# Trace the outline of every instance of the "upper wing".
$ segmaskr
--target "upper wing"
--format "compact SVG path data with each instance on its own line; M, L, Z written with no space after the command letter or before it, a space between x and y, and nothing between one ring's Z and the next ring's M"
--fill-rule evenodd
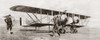
M10 8L11 10L16 11L25 12L32 13L43 14L54 15L58 15L60 13L58 11L50 10L40 8L32 7L25 6L17 5L19 6L14 6ZM52 14L52 12L53 12L53 13Z
M83 19L90 18L90 16L79 15L79 14L67 13L58 11L45 9L33 7L24 6L20 5L16 6L14 6L10 8L11 10L16 11L24 12L33 13L41 14L45 14L48 15L46 14L51 15L58 15L59 13L64 14L71 16L73 15L79 17L81 18L79 19Z

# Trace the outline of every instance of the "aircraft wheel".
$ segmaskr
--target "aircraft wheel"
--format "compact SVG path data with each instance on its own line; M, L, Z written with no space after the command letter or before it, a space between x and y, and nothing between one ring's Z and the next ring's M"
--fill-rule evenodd
M77 29L73 29L71 33L77 33L78 32Z
M78 32L77 29L74 29L74 33L77 33Z
M59 33L64 34L66 33L66 30L64 29L59 29Z

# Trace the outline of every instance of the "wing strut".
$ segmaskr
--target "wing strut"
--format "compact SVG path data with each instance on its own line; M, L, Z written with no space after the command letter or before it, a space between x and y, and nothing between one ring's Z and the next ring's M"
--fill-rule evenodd
M32 17L27 13L27 14L33 21L34 22L36 23Z
M40 19L41 20L45 18L46 18L48 17L44 17ZM37 19L36 23L38 21ZM42 21L40 21L40 22L41 22Z
M37 16L32 13L36 18L36 20L37 18L39 22L42 23L37 17Z

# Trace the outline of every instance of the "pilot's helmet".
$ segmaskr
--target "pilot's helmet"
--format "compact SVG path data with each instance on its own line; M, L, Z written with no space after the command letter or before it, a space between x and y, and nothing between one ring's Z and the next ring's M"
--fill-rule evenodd
M11 17L10 13L9 15L3 16L6 18Z
M5 17L10 18L11 18L11 15L10 14Z

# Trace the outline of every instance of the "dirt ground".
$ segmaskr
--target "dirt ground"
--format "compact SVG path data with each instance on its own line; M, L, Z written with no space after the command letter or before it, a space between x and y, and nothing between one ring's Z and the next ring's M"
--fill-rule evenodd
M9 34L6 29L6 27L2 27L4 26L0 27L0 40L100 40L100 30L99 32L100 28L89 28L85 27L81 28L78 28L79 32L75 34L68 33L64 34L60 34L62 35L59 37L52 37L49 35L53 33L49 33L48 30L43 30L44 29L46 28L40 28L40 29L36 31L31 28L23 28L13 27L13 33L15 34ZM42 29L42 30L41 30L41 29Z

